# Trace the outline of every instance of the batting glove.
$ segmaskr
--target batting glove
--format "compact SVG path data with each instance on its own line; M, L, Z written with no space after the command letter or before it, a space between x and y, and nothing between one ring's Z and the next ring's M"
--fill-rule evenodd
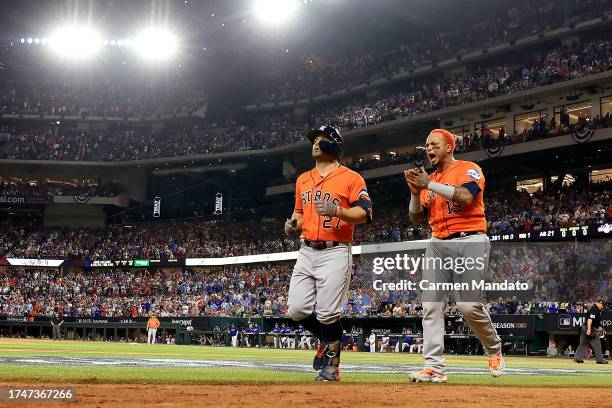
M297 227L297 220L295 219L288 219L285 224L284 227L285 232L289 237L293 237L296 236L298 231L296 227Z
M334 217L337 216L338 212L338 206L331 203L332 202L326 201L315 201L315 208L316 212L320 215L330 216Z

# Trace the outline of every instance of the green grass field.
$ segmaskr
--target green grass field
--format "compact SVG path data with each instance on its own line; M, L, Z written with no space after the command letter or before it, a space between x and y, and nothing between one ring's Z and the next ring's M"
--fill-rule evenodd
M0 381L94 382L101 383L115 382L154 383L260 383L264 384L285 383L304 383L312 381L314 372L306 367L312 362L313 351L232 348L212 347L90 342L1 339L0 344ZM448 356L449 383L471 385L536 386L587 386L612 387L612 365L597 365L591 360L580 366L565 358L507 357L507 374L497 379L483 374L487 358L472 356ZM420 355L401 353L362 353L346 352L341 355L344 367L343 382L398 383L408 382L406 372L412 367L417 367L423 362ZM77 366L69 362L76 359L82 359ZM126 366L116 366L130 360Z

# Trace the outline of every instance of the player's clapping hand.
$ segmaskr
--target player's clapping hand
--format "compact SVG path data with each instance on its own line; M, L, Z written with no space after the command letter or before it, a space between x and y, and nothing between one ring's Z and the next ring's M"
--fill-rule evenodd
M412 193L419 194L421 190L426 188L429 182L429 178L427 172L420 168L415 169L404 170L404 175L407 183Z
M316 200L314 201L315 207L315 209L318 214L324 216L330 216L334 217L337 215L338 211L338 206L331 203L332 202L320 200Z

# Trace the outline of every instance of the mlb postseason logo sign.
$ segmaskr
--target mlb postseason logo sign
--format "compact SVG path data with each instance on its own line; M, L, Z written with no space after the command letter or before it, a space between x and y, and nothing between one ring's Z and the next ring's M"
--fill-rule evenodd
M544 326L545 330L550 332L567 331L577 332L586 322L586 314L546 314L544 317ZM604 312L602 315L601 324L604 329L609 330L612 328L612 312Z
M491 315L492 323L499 335L506 336L510 336L535 337L535 315Z
M585 323L585 318L586 317L582 316L560 315L558 319L558 325L560 329L569 329L581 327Z

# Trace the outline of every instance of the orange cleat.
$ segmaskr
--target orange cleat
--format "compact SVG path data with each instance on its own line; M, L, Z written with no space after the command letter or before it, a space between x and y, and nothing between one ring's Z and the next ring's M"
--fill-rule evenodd
M500 351L498 354L488 357L488 363L490 374L494 377L498 377L502 375L505 368L505 361Z

